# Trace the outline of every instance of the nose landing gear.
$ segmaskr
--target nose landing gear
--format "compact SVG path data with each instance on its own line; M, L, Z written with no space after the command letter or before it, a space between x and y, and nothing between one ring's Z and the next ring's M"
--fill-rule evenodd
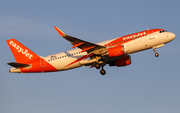
M160 55L157 53L155 53L155 56L158 57Z
M156 53L156 49L154 47L153 51L154 49L155 57L158 57L159 55L160 54Z
M158 45L152 48L154 51L156 57L160 56L158 55L160 54L156 53L156 49L164 46L164 44L159 44L161 45Z

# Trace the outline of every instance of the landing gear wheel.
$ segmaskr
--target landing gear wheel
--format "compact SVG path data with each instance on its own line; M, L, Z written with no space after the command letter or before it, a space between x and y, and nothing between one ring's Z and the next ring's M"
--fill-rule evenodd
M104 75L106 74L106 71L103 69L101 69L100 72L103 76Z
M158 57L160 55L157 53L155 53L155 56Z
M100 69L100 66L97 62L95 65L96 69Z

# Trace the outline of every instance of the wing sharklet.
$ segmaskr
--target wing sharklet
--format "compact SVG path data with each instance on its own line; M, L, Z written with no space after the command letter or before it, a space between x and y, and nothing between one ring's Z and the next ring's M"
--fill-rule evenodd
M54 27L60 35L61 37L62 35L62 37L66 35L65 33L60 30L60 29L55 26Z

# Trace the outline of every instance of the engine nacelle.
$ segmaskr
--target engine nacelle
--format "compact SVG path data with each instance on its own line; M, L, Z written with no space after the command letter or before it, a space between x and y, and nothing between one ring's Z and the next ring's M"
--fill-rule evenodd
M111 48L109 48L108 51L109 57L117 57L123 55L127 52L127 48L125 46L121 45Z
M109 66L114 66L121 67L126 66L131 64L131 59L130 55L126 55L122 57L118 59L117 59L114 61L110 63L109 62Z

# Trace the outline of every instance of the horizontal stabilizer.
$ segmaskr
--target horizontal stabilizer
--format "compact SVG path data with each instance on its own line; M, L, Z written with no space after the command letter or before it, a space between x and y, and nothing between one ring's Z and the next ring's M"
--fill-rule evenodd
M11 63L6 63L9 65L16 68L20 67L29 66L29 64L25 64L13 62L9 62Z

